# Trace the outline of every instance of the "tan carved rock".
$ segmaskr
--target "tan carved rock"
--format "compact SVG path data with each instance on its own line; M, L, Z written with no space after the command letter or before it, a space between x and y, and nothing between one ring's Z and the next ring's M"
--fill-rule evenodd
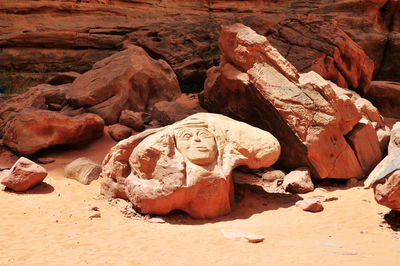
M234 198L232 176L232 170L239 165L245 165L250 168L268 167L276 161L280 154L280 146L278 142L270 133L243 123L218 114L198 113L172 125L160 129L148 130L122 141L115 146L106 157L103 162L102 176L107 179L102 188L103 193L113 196L124 195L133 203L134 208L142 213L164 214L177 209L185 211L194 218L210 218L229 213L231 209L231 203Z

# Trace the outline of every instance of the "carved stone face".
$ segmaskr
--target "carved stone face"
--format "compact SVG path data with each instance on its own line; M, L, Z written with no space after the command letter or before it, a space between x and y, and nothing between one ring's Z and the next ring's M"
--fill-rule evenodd
M175 136L177 148L181 153L182 155L193 163L199 165L208 165L212 163L215 159L217 154L217 148L215 140L213 134L204 128L193 128L189 127L180 129L175 132Z

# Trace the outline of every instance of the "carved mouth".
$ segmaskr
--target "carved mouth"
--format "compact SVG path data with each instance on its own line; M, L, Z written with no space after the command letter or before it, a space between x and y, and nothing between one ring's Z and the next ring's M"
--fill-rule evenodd
M199 151L203 152L207 152L209 149L207 147L201 146L196 146L195 148Z

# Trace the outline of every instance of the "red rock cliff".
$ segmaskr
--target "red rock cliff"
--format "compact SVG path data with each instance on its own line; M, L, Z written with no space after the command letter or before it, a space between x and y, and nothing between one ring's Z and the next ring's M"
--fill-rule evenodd
M374 0L364 1L352 0L322 1L300 0L288 1L275 0L229 1L198 0L193 1L145 0L141 1L125 0L69 0L35 1L26 0L16 1L0 0L0 71L66 71L72 70L82 72L88 70L93 63L121 49L129 43L133 43L143 47L152 57L165 59L178 75L181 84L202 86L206 69L218 64L219 54L217 43L221 24L242 23L254 29L260 34L267 35L271 26L285 19L305 14L312 14L326 18L336 19L342 29L358 44L362 47L375 64L374 79L380 79L400 81L400 2L396 0Z

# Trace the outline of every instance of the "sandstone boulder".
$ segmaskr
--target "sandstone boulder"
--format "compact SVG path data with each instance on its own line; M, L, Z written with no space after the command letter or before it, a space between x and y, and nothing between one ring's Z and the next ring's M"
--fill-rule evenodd
M40 150L51 146L63 144L68 145L76 145L83 144L100 137L103 135L104 121L98 116L94 114L87 114L71 117L55 112L46 110L27 108L22 111L11 120L7 125L3 138L3 143L11 149L22 155L30 155Z
M8 172L2 175L1 183L7 187L15 191L25 191L34 186L40 183L44 180L47 175L46 169L24 157L21 157L12 167L10 170L4 170Z
M143 130L144 128L144 122L142 117L143 113L141 112L134 112L130 110L123 110L119 119L119 123L131 128L134 130L139 132Z
M109 125L108 132L112 138L116 141L120 141L129 137L132 135L132 129L124 125L119 124L115 124L110 126Z
M65 167L64 172L64 177L76 180L81 183L85 185L89 184L94 180L98 179L100 175L101 171L101 166L98 164L87 158L82 157L75 160L70 163Z
M282 146L282 155L279 161L279 165L290 170L307 165L315 178L342 178L347 179L355 177L359 178L365 175L352 148L346 141L344 135L351 131L360 119L361 115L351 101L338 97L330 83L326 81L313 71L302 74L275 49L270 44L266 38L257 34L249 28L240 24L235 24L231 26L222 26L219 45L223 55L219 67L215 67L208 70L204 90L199 97L201 105L210 112L219 112L263 129L267 130L277 137Z
M102 176L106 178L106 182L102 189L107 195L126 195L133 204L134 208L141 213L165 214L173 210L179 209L184 211L194 218L210 218L229 213L231 209L231 202L234 198L232 176L232 170L239 165L246 165L250 168L257 168L270 166L278 159L280 152L280 146L277 140L268 132L217 114L198 113L172 125L160 129L148 130L122 141L113 148L103 161Z
M273 46L290 62L301 72L305 72L314 71L327 80L330 80L341 87L356 89L361 92L367 92L372 76L374 68L374 63L365 53L360 46L350 39L348 35L340 29L336 20L330 19L325 19L319 16L310 15L306 16L301 16L284 20L273 26L269 30L267 34L268 39Z
M283 183L282 185L285 190L286 191L295 194L299 194L303 193L312 192L314 189L314 185L311 179L311 177L309 169L305 167L303 167L295 170L291 172L284 177Z
M365 96L369 100L378 108L381 114L387 117L391 117L399 119L400 117L400 82L384 81L372 81L370 88Z
M117 122L120 116L122 110L127 109L138 111L142 111L149 110L157 102L164 100L170 101L176 99L180 94L180 90L176 76L170 66L164 60L153 60L141 47L133 46L124 51L115 54L96 63L91 70L77 77L71 86L66 95L69 105L76 107L84 107L87 111L95 113L104 119L106 124L112 124Z

